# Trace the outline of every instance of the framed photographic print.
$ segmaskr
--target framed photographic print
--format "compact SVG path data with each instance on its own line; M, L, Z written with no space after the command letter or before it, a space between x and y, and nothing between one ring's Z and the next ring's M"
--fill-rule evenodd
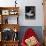
M9 15L9 10L2 10L2 15Z
M17 13L18 12L14 10L10 10L10 13L8 14L12 15L16 15Z
M35 19L35 6L25 6L25 18L28 19Z

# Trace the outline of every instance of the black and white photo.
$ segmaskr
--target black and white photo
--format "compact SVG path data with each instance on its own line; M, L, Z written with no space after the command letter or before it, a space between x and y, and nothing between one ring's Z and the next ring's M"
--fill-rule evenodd
M35 6L25 6L25 18L28 19L35 19Z

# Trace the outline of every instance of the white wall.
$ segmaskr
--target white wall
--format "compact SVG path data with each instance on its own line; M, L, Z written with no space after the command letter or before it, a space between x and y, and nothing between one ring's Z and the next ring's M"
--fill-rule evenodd
M19 20L19 24L22 26L43 26L43 11L42 0L17 0L18 6L20 7L19 14L20 15ZM33 21L32 19L28 20L25 19L25 6L35 6L36 8L36 17ZM0 0L0 6L4 7L4 6L8 7L6 6L14 6L15 5L14 1L16 0Z

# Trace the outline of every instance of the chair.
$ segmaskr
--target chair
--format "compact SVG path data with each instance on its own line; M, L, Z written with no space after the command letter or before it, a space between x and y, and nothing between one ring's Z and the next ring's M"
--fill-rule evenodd
M36 38L37 42L38 43L33 46L41 46L41 45L38 39L37 40L37 35L33 30L32 28L28 28L25 33L23 38L22 39L21 46L27 46L29 42L26 43L25 41L26 39L30 40L28 39L33 37L32 36L35 38ZM31 45L31 41L30 44L29 46Z

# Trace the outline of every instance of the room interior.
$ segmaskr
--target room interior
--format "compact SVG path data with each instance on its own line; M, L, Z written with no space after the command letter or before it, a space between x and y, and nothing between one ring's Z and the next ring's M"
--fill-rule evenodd
M45 1L41 0L37 0L39 1L35 0L36 1L32 0L28 0L30 1L26 0L25 1L23 0L19 1L21 0L8 0L10 1L6 0L0 0L0 46L21 46L21 43L25 33L28 28L32 28L33 30L37 35L39 42L43 45L41 46L46 46L46 32L45 34L46 30L46 1L44 0ZM40 46L40 45L39 44L39 46Z

